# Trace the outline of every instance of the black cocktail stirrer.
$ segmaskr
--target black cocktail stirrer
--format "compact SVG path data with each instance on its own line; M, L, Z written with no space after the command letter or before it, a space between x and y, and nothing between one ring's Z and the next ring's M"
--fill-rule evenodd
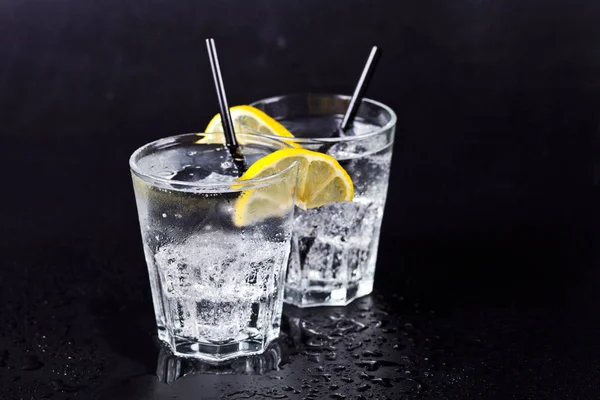
M371 78L375 69L376 64L380 57L381 52L377 46L373 46L353 94L346 112L339 127L342 133L346 131L351 127Z
M206 40L206 44L212 71L213 78L218 98L222 123L225 139L225 143L231 155L240 175L247 171L247 166L236 137L231 116L228 105L225 90L221 73L216 49L214 39L210 38Z

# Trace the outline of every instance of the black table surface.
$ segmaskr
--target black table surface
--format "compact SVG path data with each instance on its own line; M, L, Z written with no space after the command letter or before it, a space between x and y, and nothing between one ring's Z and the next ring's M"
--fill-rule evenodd
M597 399L600 376L600 268L595 247L590 195L592 179L589 141L598 131L600 8L595 1L421 1L284 2L131 1L0 2L0 169L2 173L0 239L0 399L253 399L278 398L303 399ZM305 91L350 93L372 44L381 45L384 53L367 95L390 105L399 117L374 293L345 307L301 310L285 306L282 334L265 355L216 367L173 357L157 345L150 293L127 162L132 150L149 141L173 134L200 130L218 110L203 40L215 36L231 105L278 94Z

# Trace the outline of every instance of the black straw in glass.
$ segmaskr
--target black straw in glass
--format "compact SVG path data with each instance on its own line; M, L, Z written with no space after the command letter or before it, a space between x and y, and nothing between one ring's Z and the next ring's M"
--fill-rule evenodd
M206 40L206 44L212 71L214 83L218 98L222 124L224 132L226 146L229 150L240 174L242 174L247 169L244 158L239 148L239 145L235 133L232 120L227 101L226 94L221 73L215 44L214 39L210 38Z
M352 126L355 117L371 78L375 69L377 62L380 57L381 52L377 46L373 46L351 99L347 110L340 125L340 130L345 131Z

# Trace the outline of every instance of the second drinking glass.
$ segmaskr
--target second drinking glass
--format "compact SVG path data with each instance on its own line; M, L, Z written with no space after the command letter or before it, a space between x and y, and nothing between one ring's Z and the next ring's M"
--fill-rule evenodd
M263 99L251 104L282 123L296 138L285 138L286 142L333 156L348 173L354 184L355 196L353 201L335 203L308 210L296 210L291 254L288 269L285 294L285 301L300 307L346 305L356 298L372 293L380 232L388 185L396 121L396 114L384 104L368 99L363 99L351 129L343 133L338 128L350 101L350 96L321 94L296 94Z

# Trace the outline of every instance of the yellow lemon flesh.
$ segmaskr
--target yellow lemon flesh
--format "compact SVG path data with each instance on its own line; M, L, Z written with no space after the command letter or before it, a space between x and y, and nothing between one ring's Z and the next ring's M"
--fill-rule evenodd
M294 137L282 124L259 109L246 105L240 105L229 108L235 132L244 132L250 130L260 134L266 134L270 135L290 138ZM216 114L211 120L203 132L208 133L212 133L223 132L222 122L220 114ZM221 144L223 139L216 136L207 136L203 138L199 139L197 143L212 143L217 139ZM293 143L289 143L295 147L300 147ZM240 143L243 143L243 138L241 138Z
M300 148L289 148L276 151L256 161L238 180L241 181L271 176L297 162L298 174L297 187L289 182L292 178L284 179L277 183L260 188L247 190L236 200L234 222L237 226L245 226L269 217L282 216L292 208L290 202L292 192L296 187L296 205L304 209L309 209L336 202L352 201L354 193L353 183L349 175L334 158L328 155Z

